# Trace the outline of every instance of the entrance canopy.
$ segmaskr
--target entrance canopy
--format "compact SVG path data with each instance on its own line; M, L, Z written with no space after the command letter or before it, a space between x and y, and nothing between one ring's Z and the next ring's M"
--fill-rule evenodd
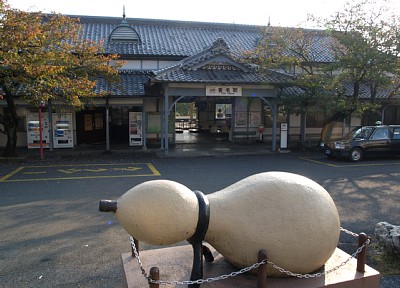
M238 108L234 111L241 111L241 117L254 118L258 120L257 126L259 126L261 121L261 110L263 105L268 105L272 112L274 120L272 136L272 149L275 150L276 135L275 135L277 111L276 107L277 87L281 84L287 83L287 77L272 71L268 72L263 72L259 71L258 66L240 62L240 55L233 55L224 39L218 38L212 45L201 52L195 55L186 58L171 66L153 72L154 74L150 81L150 85L159 89L149 89L153 91L157 90L164 95L164 140L161 145L167 155L168 153L168 139L169 133L168 128L169 114L174 106L178 101L187 97L226 97L231 100L233 104L238 103L237 98L246 99L247 104L241 105L245 108ZM261 99L263 104L258 107L258 114L249 112L251 100L257 98ZM240 129L246 129L249 134L249 126ZM231 117L235 118L235 112ZM248 125L250 120L246 120Z

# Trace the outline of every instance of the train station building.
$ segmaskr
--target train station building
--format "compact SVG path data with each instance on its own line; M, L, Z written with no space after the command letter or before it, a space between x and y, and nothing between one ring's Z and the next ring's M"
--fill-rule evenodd
M92 99L81 112L68 107L48 102L43 109L43 146L54 148L70 148L81 145L102 144L106 145L121 144L137 147L159 146L167 155L170 145L178 145L183 141L197 141L202 137L207 137L211 141L231 141L245 144L255 142L270 146L272 151L296 145L300 138L300 115L284 115L280 113L277 99L279 94L296 95L301 92L299 88L288 86L288 80L294 76L274 71L261 72L257 66L241 61L242 52L255 50L261 36L260 27L247 25L128 18L118 17L78 16L83 27L83 38L93 41L104 41L106 53L118 54L124 64L119 71L121 83L109 87L105 81L99 80L96 87L96 92L109 91L111 96ZM21 99L17 101L18 112L21 119L18 129L18 147L38 148L38 116L37 109L29 106ZM306 142L313 143L319 139L324 120L322 113L307 114ZM321 31L314 31L316 61L327 63L333 59L326 53L318 53L326 50L328 41L322 41L327 35ZM388 107L386 115L400 121L400 110L396 107ZM4 113L5 102L0 99L0 113ZM184 116L180 112L179 105L189 110ZM1 134L0 146L5 146L6 138ZM352 125L360 125L361 119L353 119Z

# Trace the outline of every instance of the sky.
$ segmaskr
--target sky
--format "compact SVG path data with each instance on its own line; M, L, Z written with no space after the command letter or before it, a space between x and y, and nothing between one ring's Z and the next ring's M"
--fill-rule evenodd
M141 18L175 20L209 22L257 25L267 25L269 21L272 26L303 27L310 27L305 21L309 13L320 17L327 18L338 11L342 11L347 0L280 0L276 1L268 0L247 0L243 1L233 0L200 0L196 1L184 0L149 0L145 1L123 0L8 0L9 4L14 8L26 11L40 11L48 13L54 12L71 15L108 16L117 17L122 17L124 5L126 18ZM400 0L390 0L391 10L400 12ZM378 3L385 0L377 0L374 2Z

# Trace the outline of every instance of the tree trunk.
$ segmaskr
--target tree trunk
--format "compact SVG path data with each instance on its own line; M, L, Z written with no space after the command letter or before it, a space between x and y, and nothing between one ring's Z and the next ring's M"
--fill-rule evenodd
M15 157L17 156L16 149L17 141L17 137L16 126L12 127L9 127L5 128L5 130L7 137L7 141L5 149L3 155L5 157Z
M4 114L2 118L2 123L4 127L4 132L7 136L7 141L5 149L3 155L5 157L16 157L17 155L16 151L17 141L17 128L19 119L18 118L14 101L13 96L6 93L6 97L5 98L7 103L8 109Z

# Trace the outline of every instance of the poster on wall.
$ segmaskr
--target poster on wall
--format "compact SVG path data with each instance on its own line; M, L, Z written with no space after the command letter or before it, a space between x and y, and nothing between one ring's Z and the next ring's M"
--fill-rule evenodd
M153 133L160 133L160 114L158 113L147 113L147 132L148 134Z
M143 145L142 132L142 112L129 112L129 145L132 146L141 146Z
M31 149L36 148L40 148L40 134L39 121L39 117L38 113L28 113L26 117L27 123L27 136L28 148ZM42 113L42 147L45 148L49 148L50 139L49 138L49 128L48 113Z
M235 116L236 116L235 119L235 126L239 127L240 126L246 126L247 124L247 113L245 112L237 112Z
M261 118L261 113L259 112L250 112L250 121L249 126L252 127L258 127L261 123L262 125Z

